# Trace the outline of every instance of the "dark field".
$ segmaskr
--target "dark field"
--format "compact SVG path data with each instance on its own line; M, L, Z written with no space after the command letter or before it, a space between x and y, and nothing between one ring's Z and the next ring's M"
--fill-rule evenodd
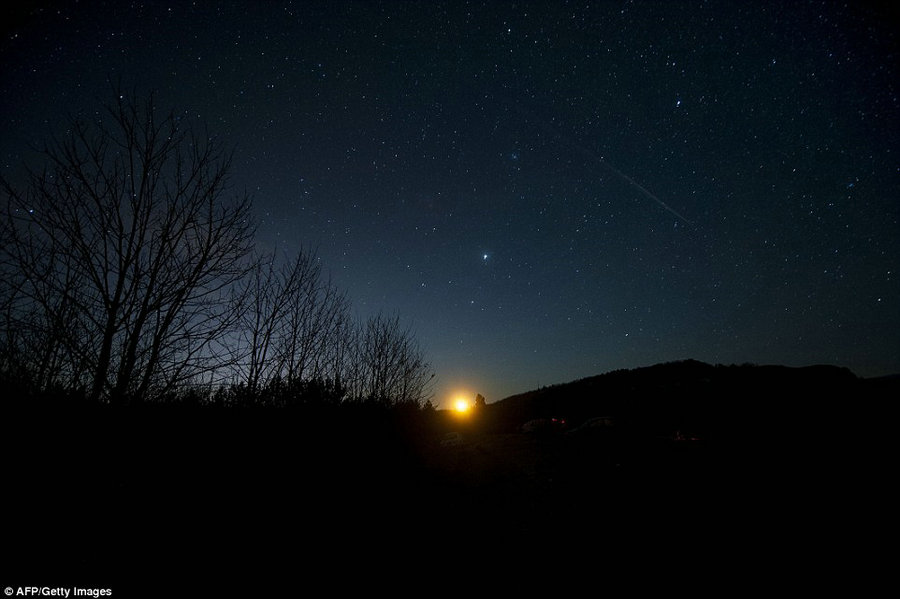
M602 426L581 427L585 417L523 433L521 404L498 402L462 421L445 412L413 412L336 408L314 410L148 406L121 408L97 407L11 411L4 417L5 570L22 579L146 590L177 580L234 588L236 577L274 588L330 581L335 589L361 591L381 585L414 586L461 568L465 573L484 571L486 580L520 585L539 572L539 584L569 584L590 576L624 576L636 583L715 587L714 580L754 582L797 567L793 556L826 553L873 515L862 509L851 527L841 515L856 509L873 467L859 458L863 438L849 429L840 437L821 435L833 412L783 408L783 401L807 401L809 396L775 394L757 404L782 405L778 418L760 418L733 394L727 404L694 403L680 411L647 404ZM852 388L854 403L876 414L891 399L893 389ZM534 400L527 414L543 419L541 400Z
M601 530L607 543L614 535L638 540L646 535L703 534L681 519L669 522L663 514L720 502L709 482L709 448L705 441L634 440L613 430L582 434L479 431L473 422L455 423L439 412L428 422L396 421L387 417L349 421L274 410L179 411L176 419L169 408L138 408L119 411L100 409L51 418L21 415L16 422L7 419L4 453L8 462L7 510L16 540L11 570L99 580L202 572L213 575L234 570L316 571L316 564L357 562L367 566L406 562L428 567L445 558L469 559L474 551L497 551L502 558L526 547L551 554ZM458 445L441 444L452 423L459 434Z

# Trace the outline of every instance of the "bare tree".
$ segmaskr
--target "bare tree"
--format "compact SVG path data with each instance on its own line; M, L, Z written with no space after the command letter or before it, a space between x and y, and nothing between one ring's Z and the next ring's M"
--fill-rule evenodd
M148 399L215 368L230 357L225 339L239 313L232 296L234 285L246 275L253 234L250 199L244 194L227 199L230 158L207 134L200 134L171 114L160 115L152 96L143 102L121 96L92 122L74 120L65 138L44 148L44 169L30 171L21 187L2 180L7 202L4 224L3 276L11 281L13 290L5 300L7 337L17 332L33 340L27 367L38 373L40 386L52 380L69 387L83 387L94 400Z
M358 349L356 356L357 364L357 392L361 398L392 405L412 405L423 407L432 395L431 385L434 377L412 330L402 326L399 316L388 317L382 313L369 318L357 339Z
M240 334L243 356L238 365L239 377L251 396L276 383L292 385L312 379L339 382L338 364L342 349L341 325L348 318L349 304L345 294L339 291L324 275L315 253L301 250L291 262L279 261L274 253L258 262L244 288L246 299L241 319Z
M261 383L275 376L271 355L275 353L277 339L283 326L284 314L287 310L288 295L285 291L286 281L282 279L283 273L276 268L274 254L257 262L246 280L243 295L245 301L241 312L238 333L240 341L239 359L234 363L239 379L245 384L251 395L257 394Z

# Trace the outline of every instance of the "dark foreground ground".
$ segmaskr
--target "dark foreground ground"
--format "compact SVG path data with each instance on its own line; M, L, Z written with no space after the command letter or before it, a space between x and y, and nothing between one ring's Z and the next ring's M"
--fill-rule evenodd
M263 596L262 589L293 589L297 595L328 588L328 594L406 588L428 591L452 585L563 589L566 585L625 578L631 586L731 590L796 568L799 548L833 543L841 518L822 514L831 497L809 492L807 482L821 474L822 452L787 458L769 437L677 439L613 426L586 432L555 430L529 434L509 429L489 429L439 416L345 415L277 410L217 410L174 407L17 412L4 419L4 559L2 584L112 587L122 596L186 596L185 588L204 589L200 596L214 596L212 589L246 584L251 596ZM827 459L832 494L852 483L838 462Z

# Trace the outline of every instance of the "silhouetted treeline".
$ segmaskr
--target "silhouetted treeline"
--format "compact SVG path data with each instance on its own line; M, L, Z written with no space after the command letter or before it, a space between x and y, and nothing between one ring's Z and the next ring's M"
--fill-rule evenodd
M642 428L653 434L669 434L679 429L706 435L725 435L755 427L759 430L770 430L781 420L790 419L795 422L805 416L817 422L829 411L863 397L885 396L898 387L890 379L876 380L861 379L846 368L831 366L815 366L796 368L774 365L713 365L693 360L685 360L646 367L617 371L522 393L488 405L484 416L496 430L514 430L527 420L557 418L574 427L593 417L602 416L614 417L621 423Z
M424 406L431 394L431 370L412 332L395 317L379 314L360 321L352 315L349 299L327 279L315 254L302 249L293 257L258 251L250 197L232 193L229 184L231 157L210 135L172 113L161 113L150 96L145 102L119 93L114 103L88 120L75 118L61 137L43 148L43 161L15 180L0 179L4 200L0 234L0 379L17 397L116 404L154 402L293 405L307 403L369 402Z

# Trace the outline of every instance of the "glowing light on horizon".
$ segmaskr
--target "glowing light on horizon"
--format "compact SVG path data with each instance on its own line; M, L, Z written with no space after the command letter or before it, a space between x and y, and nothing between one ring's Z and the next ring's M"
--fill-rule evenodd
M468 412L471 407L469 402L465 399L459 398L454 401L454 410L458 413L462 414Z

